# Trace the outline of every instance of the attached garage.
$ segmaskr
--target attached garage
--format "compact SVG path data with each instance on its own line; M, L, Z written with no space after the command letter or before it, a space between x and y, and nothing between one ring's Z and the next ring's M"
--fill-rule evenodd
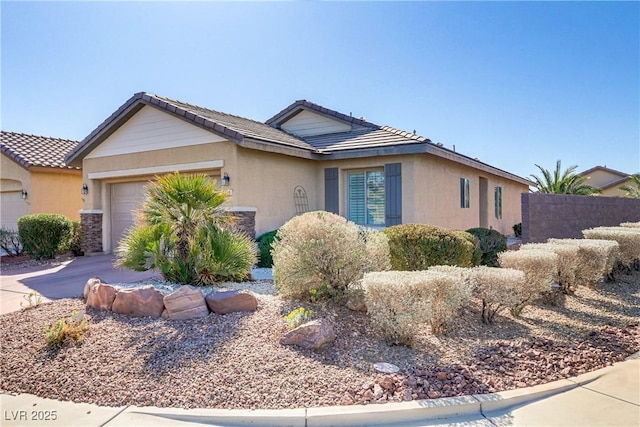
M21 197L21 191L12 191L10 192L4 192L0 193L0 210L1 208L0 217L1 225L3 229L17 230L17 221L21 216L29 214L29 205Z
M135 222L135 214L144 201L145 195L145 186L148 181L139 181L135 182L115 183L110 185L110 204L111 242L113 242L113 248L117 247L119 240L123 237L127 230L133 226Z

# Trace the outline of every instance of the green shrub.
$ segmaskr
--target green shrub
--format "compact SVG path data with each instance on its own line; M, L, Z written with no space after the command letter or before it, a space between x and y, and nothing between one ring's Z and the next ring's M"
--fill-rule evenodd
M300 308L293 310L287 315L284 318L288 325L290 330L294 329L310 320L314 316L314 311L305 309L304 307L300 307Z
M466 231L475 236L478 240L481 253L481 259L480 264L482 265L496 267L498 266L498 253L502 252L507 250L506 237L497 231L492 229L482 228L473 228Z
M576 279L580 285L592 287L607 277L611 275L619 257L619 245L616 241L591 239L549 239L549 244L557 244L574 245L578 247L578 258L579 267L576 272Z
M257 239L258 251L258 261L257 266L264 268L270 268L273 266L272 251L272 244L277 238L277 234L278 230L274 230L263 234Z
M274 263L273 270L276 288L285 297L299 298L303 299L342 298L351 286L361 279L364 273L372 270L384 270L389 269L387 238L382 234L374 231L361 231L357 225L337 215L321 211L305 213L290 220L278 231L278 238L273 244L272 254ZM377 260L375 266L371 259Z
M2 227L0 230L0 247L7 255L12 256L17 256L23 254L23 249L19 234L17 231L9 229Z
M517 238L521 238L522 236L522 223L516 223L518 224L514 224L512 228L514 232L515 237Z
M74 310L70 317L58 319L54 324L45 324L45 338L49 346L54 347L62 347L62 346L74 344L83 340L89 328L88 316L83 313L79 313Z
M498 257L499 265L504 268L509 268L519 270L524 272L526 280L522 288L516 289L516 297L510 308L512 316L519 316L526 305L535 299L544 295L551 290L551 286L557 278L558 266L558 255L554 252L547 250L537 249L539 250L509 251L500 253Z
M57 255L68 251L71 243L73 224L67 217L57 214L31 214L19 218L18 223L19 236L26 254L35 259L52 259Z
M75 256L82 256L83 252L81 248L81 225L80 221L72 221L72 236L69 249L73 254Z
M431 314L431 301L425 287L421 287L419 282L415 280L416 275L423 272L409 272L389 271L367 273L362 280L367 310L374 326L388 343L399 345L411 346L421 325L429 321Z
M477 241L474 236L462 231L455 231L431 225L417 224L404 224L387 228L382 232L388 237L392 270L407 270L412 271L425 270L429 267L437 265L450 265L464 267L470 267L474 265L474 253Z
M472 269L470 273L470 279L474 286L474 290L482 300L483 305L482 310L482 322L488 324L492 324L497 313L504 308L512 307L518 300L519 290L525 286L525 276L523 271L505 268L497 268L484 266L480 266Z

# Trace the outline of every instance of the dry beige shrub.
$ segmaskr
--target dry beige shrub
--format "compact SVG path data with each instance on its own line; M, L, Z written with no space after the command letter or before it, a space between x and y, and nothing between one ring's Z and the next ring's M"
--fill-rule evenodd
M619 246L619 261L623 268L630 268L637 265L640 261L640 228L624 227L596 227L582 231L583 235L588 239L611 240L618 242Z
M416 276L416 280L420 281L419 286L425 287L431 301L432 307L430 322L433 334L439 334L444 332L449 329L453 321L458 314L461 308L469 303L472 293L473 287L469 278L470 269L466 268L451 266L434 266Z
M640 228L640 222L628 222L620 224L621 227L632 228Z
M558 268L558 255L553 251L538 249L531 249L523 251L511 251L503 252L498 255L498 262L501 267L515 269L524 272L526 280L522 288L516 289L517 295L517 300L510 308L512 315L519 316L526 305L535 299L550 291L552 283L557 280Z
M481 266L471 269L470 275L470 279L475 291L482 300L483 305L482 316L483 323L492 324L495 316L501 309L513 306L518 300L518 290L525 286L525 276L522 271L513 269Z
M351 286L355 285L367 271L389 269L390 265L387 238L383 233L372 231L363 231L354 223L332 213L317 211L294 217L279 229L278 236L272 247L274 283L279 293L284 297L307 299L318 299L335 297L342 298Z
M562 292L569 295L574 294L578 284L577 272L580 266L578 254L579 248L573 245L568 245L545 243L529 243L521 246L520 250L544 250L556 253L558 257L557 261L558 265L558 283ZM549 294L545 294L545 298L548 302L552 302L556 299Z
M374 272L365 274L361 282L364 292L367 311L375 325L380 331L385 340L394 344L411 346L420 325L425 323L431 318L431 302L425 288L418 285L416 278L421 272L405 272L391 271L389 272Z
M612 272L619 258L619 245L616 241L610 240L584 239L549 239L549 243L554 244L575 245L579 248L578 253L580 267L576 273L577 279L580 285L592 287L609 276Z

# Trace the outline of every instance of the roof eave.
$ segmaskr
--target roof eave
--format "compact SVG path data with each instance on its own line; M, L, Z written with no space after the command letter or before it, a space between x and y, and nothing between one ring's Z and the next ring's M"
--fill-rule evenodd
M65 164L72 166L81 167L83 158L105 140L141 109L145 106L153 107L182 120L234 142L241 143L245 136L231 129L165 101L144 92L135 94L85 138L65 158Z

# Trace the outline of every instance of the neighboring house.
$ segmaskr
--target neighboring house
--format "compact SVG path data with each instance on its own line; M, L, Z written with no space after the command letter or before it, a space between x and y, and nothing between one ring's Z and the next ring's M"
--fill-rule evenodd
M601 190L600 196L619 197L623 197L627 194L618 188L622 186L629 185L631 182L629 176L632 174L625 173L602 166L597 166L577 174L588 178L587 184Z
M428 223L456 229L484 226L509 234L514 224L521 221L520 195L529 191L530 181L432 143L426 138L336 112L306 101L297 101L263 123L146 93L138 93L133 96L83 140L66 158L68 164L81 168L89 191L81 214L83 226L83 249L87 252L113 252L125 230L133 224L132 211L143 201L145 184L156 175L174 172L202 172L226 184L230 197L229 209L240 217L248 233L258 235L277 228L295 215L305 211L325 210L337 213L359 224L375 227L383 227L403 223Z
M82 173L79 166L68 166L64 161L65 155L79 143L77 141L3 131L0 136L1 159L0 168L0 204L1 208L0 219L2 227L17 230L17 221L22 215L37 213L53 213L62 214L73 220L79 220L79 212L82 207Z

